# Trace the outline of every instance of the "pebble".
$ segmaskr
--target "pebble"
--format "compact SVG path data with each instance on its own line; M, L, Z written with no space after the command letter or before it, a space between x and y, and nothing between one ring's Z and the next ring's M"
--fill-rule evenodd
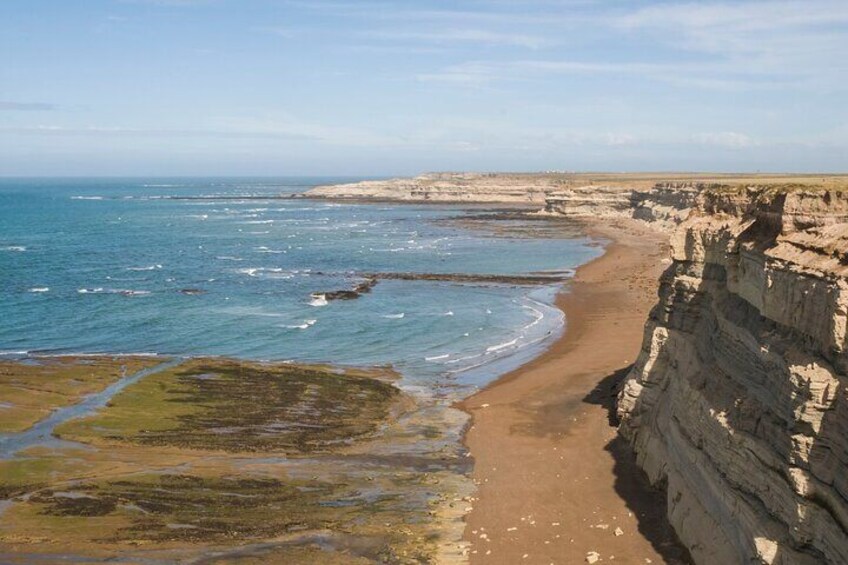
M624 534L623 530L619 527L617 527L614 531L614 535L616 536L620 536Z
M600 559L600 554L594 551L589 551L586 555L585 561L590 564L597 563Z

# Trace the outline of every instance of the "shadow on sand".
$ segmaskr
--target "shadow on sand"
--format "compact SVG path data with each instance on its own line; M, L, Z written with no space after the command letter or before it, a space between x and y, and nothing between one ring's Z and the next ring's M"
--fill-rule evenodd
M666 516L666 494L664 488L651 486L646 475L637 465L634 451L625 439L617 435L604 447L614 457L615 490L638 519L638 529L664 559L668 564L688 564L692 562L688 552L678 539ZM629 366L612 373L600 381L596 387L582 400L587 403L600 406L607 410L609 424L613 427L618 427L618 419L616 413L616 398L624 379L630 370Z

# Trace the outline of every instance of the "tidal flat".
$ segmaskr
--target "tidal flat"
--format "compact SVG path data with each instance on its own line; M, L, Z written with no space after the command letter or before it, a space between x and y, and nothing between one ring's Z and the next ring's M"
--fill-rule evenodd
M65 357L43 357L20 361L0 360L0 434L24 431L54 410L76 403L86 396L104 389L126 375L157 364L161 361L152 357L119 357L69 356Z
M61 441L34 443L20 450L0 454L0 561L14 563L120 559L124 562L232 562L413 563L451 560L462 554L461 528L471 489L467 475L469 460L457 440L464 420L459 412L404 392L393 384L399 377L389 369L357 369L201 358L163 363L161 359L99 357L97 361L36 359L4 363L0 387L27 380L82 381L78 388L96 392L115 382L104 374L126 378L133 370L154 369L110 397L104 406L59 422L52 431ZM39 396L29 404L47 413L53 408L51 396ZM4 440L27 431L18 429Z

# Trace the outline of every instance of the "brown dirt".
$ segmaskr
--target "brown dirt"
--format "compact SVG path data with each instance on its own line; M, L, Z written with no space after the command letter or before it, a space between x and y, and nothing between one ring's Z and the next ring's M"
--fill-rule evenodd
M462 407L474 417L465 439L475 461L473 476L479 490L468 518L465 537L471 544L470 563L539 564L584 563L589 552L599 552L602 562L629 563L688 562L665 518L665 494L650 487L635 463L630 449L616 434L613 403L617 385L639 352L644 322L655 300L656 280L664 268L663 259L667 256L665 238L627 221L614 226L590 226L590 231L612 241L602 257L580 268L568 293L559 296L558 303L567 316L567 331L545 354L463 402Z

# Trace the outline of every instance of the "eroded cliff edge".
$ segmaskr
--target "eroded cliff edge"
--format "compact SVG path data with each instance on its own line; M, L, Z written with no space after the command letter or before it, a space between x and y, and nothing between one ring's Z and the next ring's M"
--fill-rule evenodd
M529 184L525 175L440 175L433 178L356 184L315 190L318 197L433 201L544 203L543 214L593 219L598 222L638 219L670 235L673 261L659 282L658 301L647 321L641 353L622 386L617 405L621 434L630 442L650 480L667 491L669 520L696 563L770 563L779 564L848 563L848 343L848 182L845 177L807 177L698 179L620 175L545 175Z
M620 433L632 443L639 463L653 482L667 486L669 519L697 563L848 563L848 358L845 332L848 320L848 193L807 187L683 187L682 199L692 207L672 205L681 222L672 235L672 263L661 278L658 301L647 322L642 350L619 395Z

